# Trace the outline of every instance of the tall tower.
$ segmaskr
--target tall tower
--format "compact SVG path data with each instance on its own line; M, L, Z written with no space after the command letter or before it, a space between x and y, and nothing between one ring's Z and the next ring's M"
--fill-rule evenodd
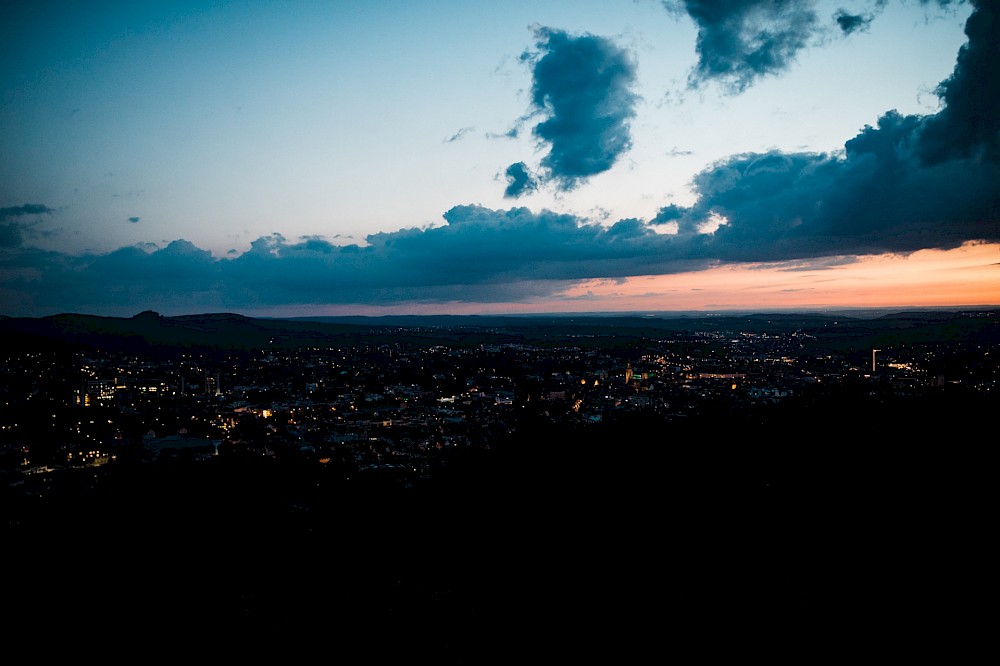
M632 367L630 362L628 362L625 373L625 380L627 385L630 384L633 376L633 372Z

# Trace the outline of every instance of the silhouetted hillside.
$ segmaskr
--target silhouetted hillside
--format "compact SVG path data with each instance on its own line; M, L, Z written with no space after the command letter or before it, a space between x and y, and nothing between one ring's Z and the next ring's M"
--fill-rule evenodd
M101 317L81 314L64 314L39 318L5 318L0 321L0 330L16 344L27 344L41 340L67 345L146 352L165 347L212 349L260 349L342 344L368 329L350 324L321 324L271 319L257 319L229 313L206 314L165 317L149 310L130 318Z
M127 319L79 314L64 314L39 318L0 318L0 329L8 345L59 344L150 352L159 347L210 349L278 349L403 341L419 344L475 345L485 343L565 344L608 347L626 346L638 340L694 331L726 333L753 332L777 335L798 334L803 344L820 349L844 351L931 341L952 341L994 343L1000 340L1000 310L966 311L907 311L872 317L803 313L679 316L594 315L590 316L529 316L325 317L285 319L257 318L225 313L163 316L149 310Z

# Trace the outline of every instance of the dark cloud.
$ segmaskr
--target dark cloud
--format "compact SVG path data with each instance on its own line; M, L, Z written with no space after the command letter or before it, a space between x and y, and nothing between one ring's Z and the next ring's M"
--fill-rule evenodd
M3 220L31 215L50 214L54 212L54 210L42 204L29 204L19 206L0 208L0 220Z
M633 89L636 79L636 67L628 53L606 38L587 34L575 36L548 27L536 30L536 52L523 54L522 60L533 64L532 110L549 117L533 127L533 136L549 150L540 162L546 179L564 191L573 189L592 176L609 170L631 146L630 125L638 98Z
M20 248L24 241L25 234L31 234L35 223L31 221L25 222L22 218L30 218L35 216L53 214L54 210L42 204L29 203L18 206L0 208L0 249Z
M681 0L680 5L698 26L696 45L698 61L689 78L689 87L696 88L715 80L731 92L740 93L761 77L779 73L787 69L817 30L818 22L813 0ZM668 8L675 4L667 1Z
M867 31L874 17L872 14L851 14L842 9L835 12L834 19L844 34L851 34L860 31Z
M663 6L674 16L686 15L694 21L698 29L696 41L697 62L688 79L688 88L698 88L714 81L731 93L740 93L765 76L780 74L793 65L798 54L813 42L820 44L827 36L828 26L819 21L816 11L817 0L662 0ZM867 31L874 18L883 11L889 0L874 0L869 3L870 11L858 13L839 8L833 15L833 21L842 36ZM922 5L936 5L946 10L964 3L968 0L919 0ZM972 2L980 6L986 2Z
M136 247L125 247L107 254L75 256L29 248L17 253L0 254L0 271L8 278L0 287L0 302L18 305L21 309L51 312L110 312L124 316L130 311L134 314L137 306L154 303L165 311L192 312L192 308L218 312L226 303L219 291L223 281L219 263L214 260L210 252L199 249L186 241L175 241L164 248L150 253Z
M940 112L926 120L920 134L920 156L929 164L955 158L974 158L1000 163L1000 57L1000 3L995 0L973 0L973 13L967 19L965 30L967 41L959 50L956 65L951 76L939 84L936 91L944 105Z
M141 218L137 216L133 216L128 218L129 223L136 223L140 222Z
M659 224L677 220L684 216L686 209L673 204L671 204L660 209L655 217L650 223Z
M735 156L698 174L693 181L700 200L686 215L688 230L716 215L725 218L726 223L703 241L705 255L727 261L771 261L847 254L907 253L926 248L949 249L973 240L1000 242L1000 172L995 165L973 160L954 160L926 167L914 151L921 118L890 112L881 118L877 127L870 127L846 144L844 155L775 152Z
M519 162L510 165L504 173L508 183L504 193L504 198L516 198L532 192L536 190L538 186L538 181L531 173L524 162Z
M337 246L321 238L310 237L303 239L303 247L307 250L315 252L320 252L324 254L329 254L335 251Z
M466 302L519 302L556 295L578 280L599 276L617 278L659 271L689 270L707 265L703 259L691 261L683 255L686 243L655 232L638 219L623 220L609 227L588 223L572 215L518 208L494 210L476 206L458 206L445 213L443 226L375 234L367 237L367 244L337 247L313 238L294 244L277 234L255 240L250 250L236 257L219 259L183 240L151 252L138 248L124 248L106 255L70 256L33 250L0 254L0 271L6 278L0 286L0 300L33 311L133 311L138 303L157 303L157 311L231 311L289 305L431 303ZM101 290L90 287L100 279Z
M661 208L650 222L653 227L671 224L675 226L677 232L683 234L690 230L686 229L684 225L688 224L690 217L688 208L681 207L674 204L671 204Z
M678 221L681 236L688 235L701 246L689 248L711 258L727 261L771 261L845 254L906 253L928 248L949 249L968 241L1000 242L1000 117L995 100L1000 98L998 50L997 2L975 2L966 27L968 42L961 48L953 74L937 88L943 107L934 116L903 115L891 110L846 143L841 154L767 152L732 156L704 170L692 180L699 200ZM726 223L712 234L697 233L709 221L724 219Z
M10 248L19 247L23 241L23 236L19 225L11 223L0 223L0 248Z

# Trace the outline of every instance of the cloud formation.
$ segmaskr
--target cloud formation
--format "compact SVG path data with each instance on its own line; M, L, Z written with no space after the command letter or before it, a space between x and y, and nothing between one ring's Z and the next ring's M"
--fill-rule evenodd
M629 217L607 226L572 215L517 207L501 211L477 205L458 205L445 212L442 225L371 234L364 244L336 245L316 236L290 241L279 234L258 238L244 254L220 259L182 239L150 252L134 246L101 255L72 256L25 247L14 224L23 217L53 212L42 203L0 208L0 303L19 311L99 311L152 303L161 311L230 311L286 305L523 302L557 295L581 280L686 272L726 263L814 260L835 261L838 257L954 248L968 242L1000 243L1000 96L998 51L1000 14L996 0L978 0L966 24L967 43L959 51L952 74L937 87L942 108L932 115L905 115L890 109L833 153L771 151L733 155L703 169L693 178L694 204L662 206L649 221ZM570 168L575 152L591 157L607 145L622 147L635 100L627 87L634 73L620 51L602 39L541 31L544 55L535 62L536 92L552 116L543 124L552 150L543 164L566 188L587 176ZM523 163L514 163L506 171L510 196L526 192L533 176ZM787 8L786 3L732 3L738 23L747 5ZM612 163L620 153L610 149L601 163ZM581 58L575 68L564 62L572 53ZM607 63L620 67L597 77Z
M530 172L527 166L524 162L518 162L510 165L504 173L508 183L504 193L504 198L517 198L536 190L538 186L538 181Z
M817 0L662 0L663 6L674 16L687 15L696 25L698 30L695 47L698 59L688 78L688 87L696 90L714 81L730 94L741 93L764 77L778 75L791 67L802 50L813 43L820 43L829 27L817 14ZM872 11L856 13L840 7L832 16L833 22L843 36L866 31L889 0L873 0L870 4ZM964 4L965 0L918 0L923 5L934 4L946 9L953 5Z
M34 222L25 222L22 218L32 218L36 216L53 214L54 210L42 204L29 203L18 206L0 208L0 249L20 247L24 241L25 233L33 226Z
M812 0L680 0L680 6L698 26L696 48L698 60L689 77L689 87L698 88L713 80L734 94L741 92L762 77L779 73L787 69L817 30L818 18ZM676 10L676 3L666 2L667 7Z
M871 23L874 19L874 16L870 14L853 14L849 13L845 10L841 9L836 12L834 18L836 22L844 34L850 34L861 31L867 31Z
M970 240L1000 242L1000 114L994 101L1000 98L1000 16L996 2L973 1L974 10L966 24L967 43L961 47L953 73L936 89L943 105L939 112L930 116L903 115L891 110L846 143L842 155L773 152L733 156L700 172L693 180L699 200L684 216L682 228L693 229L713 214L727 220L704 244L709 255L724 261L760 261L847 254L908 253L927 248L950 249Z
M586 34L573 36L559 30L543 27L536 30L536 51L523 53L522 61L532 64L533 85L531 95L532 113L548 116L532 128L532 135L549 150L541 161L544 179L563 191L573 190L592 176L609 170L632 146L630 123L634 117L638 96L634 91L636 67L628 52L603 37Z
M995 0L972 0L974 10L966 22L965 30L968 40L960 49L953 73L937 87L936 92L944 106L937 114L926 119L920 132L920 155L925 162L936 163L955 158L966 158L987 160L995 164L1000 163L1000 48L1000 4Z
M32 204L31 203L18 206L0 208L0 220L5 220L30 215L49 214L54 212L54 210L42 204Z
M881 117L877 127L869 127L846 143L843 155L774 152L734 156L697 174L694 181L699 200L686 214L689 228L715 214L727 222L705 241L705 252L724 261L767 261L846 254L908 253L927 248L946 249L957 247L967 240L1000 241L1000 172L995 164L965 159L925 165L916 152L921 118L890 112Z

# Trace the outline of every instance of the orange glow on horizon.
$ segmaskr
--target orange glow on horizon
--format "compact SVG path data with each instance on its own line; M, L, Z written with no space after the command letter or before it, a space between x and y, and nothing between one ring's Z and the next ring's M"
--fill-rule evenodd
M294 311L270 312L269 317L358 315L363 316L452 314L457 315L501 315L591 312L764 310L1000 306L1000 244L971 243L951 250L922 250L906 256L882 255L842 259L841 263L829 259L763 264L735 264L687 273L641 276L619 279L591 279L572 284L556 296L527 302L501 303L406 303L392 306L352 305L300 308Z
M566 294L577 299L575 303L594 310L713 310L778 308L782 309L815 308L975 306L1000 304L1000 244L969 244L953 250L923 250L907 256L887 255L860 257L850 263L828 266L821 260L810 264L805 262L722 266L698 272L669 275L636 277L620 282L593 280L576 286ZM599 302L606 302L614 307L594 307Z

